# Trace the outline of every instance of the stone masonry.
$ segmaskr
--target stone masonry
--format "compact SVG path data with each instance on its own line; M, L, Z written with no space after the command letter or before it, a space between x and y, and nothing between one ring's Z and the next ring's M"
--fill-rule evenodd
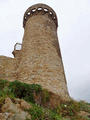
M25 12L23 20L24 34L21 50L17 50L16 47L18 44L15 45L15 48L13 52L14 58L4 57L6 56L0 56L0 79L6 79L10 81L19 80L22 82L28 83L30 84L34 83L35 84L40 84L41 86L49 91L50 91L59 96L64 100L68 100L69 99L69 95L68 93L64 70L61 56L58 42L57 31L58 23L56 14L53 9L46 5L42 4L36 4L27 9L27 11Z

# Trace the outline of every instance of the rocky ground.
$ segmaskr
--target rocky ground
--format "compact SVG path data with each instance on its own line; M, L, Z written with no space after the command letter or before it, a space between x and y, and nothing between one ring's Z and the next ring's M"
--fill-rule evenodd
M41 86L37 85L30 85L24 84L20 82L16 81L12 82L9 82L4 80L0 80L0 120L90 120L90 104L83 101L77 102L73 100L67 102L63 101L57 106L51 107L51 104L48 108L47 104L48 106L47 102L51 101L50 100L50 96L48 92L48 91L42 89ZM41 98L41 102L40 100ZM40 99L37 99L38 98Z
M0 120L22 120L31 119L31 115L27 112L24 110L27 110L31 108L31 105L26 102L23 100L18 99L14 99L14 101L13 101L9 98L7 97L4 102L2 106L1 107Z

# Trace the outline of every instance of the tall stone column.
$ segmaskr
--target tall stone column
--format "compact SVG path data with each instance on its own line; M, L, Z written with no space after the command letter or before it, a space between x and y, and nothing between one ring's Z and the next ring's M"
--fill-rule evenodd
M36 84L40 84L42 87L51 91L57 95L58 95L63 99L69 99L66 80L61 56L58 42L57 31L58 23L56 14L53 9L46 5L42 4L36 4L27 9L27 10L24 15L23 25L24 29L24 35L23 40L21 53L19 65L17 71L18 76L18 80L31 84L32 83Z

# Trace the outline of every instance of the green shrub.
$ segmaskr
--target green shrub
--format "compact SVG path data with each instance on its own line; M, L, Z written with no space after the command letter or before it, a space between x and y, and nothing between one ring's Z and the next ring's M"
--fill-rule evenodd
M0 96L4 95L7 96L12 95L10 96L15 96L17 98L23 99L30 102L35 103L35 97L34 99L35 95L34 97L35 93L38 97L38 93L41 97L42 104L43 103L45 103L49 101L50 97L49 92L46 90L42 90L42 87L40 85L36 84L28 84L17 81L17 80L13 82L9 82L6 80L0 80L0 88L1 92L0 90Z
M14 94L12 93L11 92L9 88L8 89L9 82L6 80L0 80L0 98L1 98L5 99L7 96L11 98L14 98Z
M75 116L76 115L79 110L80 112L80 108L78 102L76 102L72 100L72 101L61 103L60 106L59 106L53 111L55 112L62 115L63 117L66 116Z
M32 120L44 120L44 114L43 110L40 106L36 105L34 105L29 111L29 112L31 115L32 116Z
M9 85L7 84L10 83L6 80L0 80L0 90L4 90L2 89L4 88Z
M50 120L62 120L61 116L59 115L61 114L57 114L51 111L50 114L49 118L50 116Z
M85 101L81 101L78 103L80 107L81 112L82 111L89 112L90 114L90 104L88 103L83 102Z
M31 116L31 120L62 120L61 116L48 109L43 108L38 105L34 105L36 104L32 105L32 108L28 111L32 117Z
M10 91L15 95L15 97L22 99L23 99L30 102L35 103L34 98L34 92L38 94L42 89L40 85L34 84L28 84L17 81L13 81L15 82L10 82L9 87Z

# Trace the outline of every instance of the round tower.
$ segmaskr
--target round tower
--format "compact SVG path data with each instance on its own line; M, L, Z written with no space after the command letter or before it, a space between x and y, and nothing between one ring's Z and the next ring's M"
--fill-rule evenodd
M61 56L59 46L57 34L57 31L58 23L56 14L52 8L44 4L36 4L27 9L24 15L23 22L24 31L24 35L23 39L22 48L20 56L20 59L17 71L17 79L23 82L29 83L30 84L34 83L35 84L39 84L44 88L58 95L63 99L65 100L69 99L69 95L68 93L64 70Z

